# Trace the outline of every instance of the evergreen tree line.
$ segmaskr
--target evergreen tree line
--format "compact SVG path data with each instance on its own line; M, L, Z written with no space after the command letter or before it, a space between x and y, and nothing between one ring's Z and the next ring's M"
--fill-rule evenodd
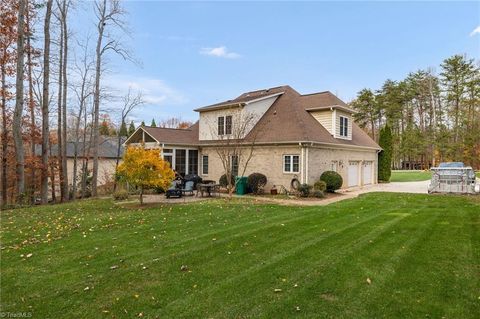
M350 104L357 112L355 116L357 123L374 139L378 142L380 129L388 123L390 127L392 136L392 151L391 155L392 169L426 169L445 161L460 161L479 169L480 165L480 62L463 55L455 55L446 59L441 63L438 74L431 68L410 73L406 78L400 81L386 80L381 88L377 90L367 89L361 90Z

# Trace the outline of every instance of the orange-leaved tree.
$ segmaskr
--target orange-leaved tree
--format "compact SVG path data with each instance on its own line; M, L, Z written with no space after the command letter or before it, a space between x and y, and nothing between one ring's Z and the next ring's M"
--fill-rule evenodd
M141 147L128 147L123 157L123 161L118 168L118 175L123 179L130 184L140 188L140 203L143 204L143 193L145 189L157 187L167 189L173 180L175 175L168 162L161 158L159 149L145 149Z

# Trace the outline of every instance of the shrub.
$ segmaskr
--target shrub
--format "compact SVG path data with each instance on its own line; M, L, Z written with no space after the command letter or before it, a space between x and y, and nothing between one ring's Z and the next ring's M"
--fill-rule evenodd
M320 190L314 190L311 195L313 197L320 198L324 198L325 196L324 192Z
M117 190L113 195L114 200L124 200L128 199L129 194L128 193L126 190Z
M312 188L312 186L304 183L305 184L301 184L298 188L298 192L299 191L301 197L308 197Z
M267 178L264 174L258 173L253 173L248 176L247 181L247 186L250 191L256 194L258 194L261 189L265 186L267 182Z
M392 149L392 135L390 127L387 124L380 130L379 145L383 150L379 153L378 160L378 180L387 182L390 180L391 174Z
M343 179L342 178L337 172L331 171L326 171L321 175L320 180L325 182L326 184L326 190L329 192L335 192L335 190L340 189L343 183Z
M219 182L220 186L225 187L229 186L228 185L227 177L226 174L224 174L220 177ZM235 178L232 174L231 179L231 185L235 186Z
M326 182L322 180L318 180L317 183L316 181L313 187L315 191L319 191L323 192L326 191L327 187L327 186Z

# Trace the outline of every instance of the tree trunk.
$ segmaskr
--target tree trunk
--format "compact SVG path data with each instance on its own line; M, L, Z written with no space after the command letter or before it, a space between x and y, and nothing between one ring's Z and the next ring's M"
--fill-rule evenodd
M61 157L63 188L62 192L64 196L61 201L69 200L69 187L68 182L67 159L67 92L68 81L67 76L68 40L67 15L68 9L67 4L66 5L67 0L63 0L62 9L62 25L63 33L62 31L63 41L63 63L61 72L63 73L62 80L63 80L62 107L62 157Z
M7 131L6 108L6 98L5 94L2 94L1 102L2 108L2 129L1 133L2 143L2 164L1 185L2 201L0 207L2 207L7 204L7 162L8 140L7 142L8 135ZM6 92L6 72L5 65L1 64L1 82L2 92Z
M35 168L36 156L35 151L36 143L36 139L35 132L36 128L35 115L35 103L33 97L32 61L31 33L30 22L30 12L28 9L26 15L26 20L28 35L26 40L27 42L27 56L28 78L28 98L30 113L30 131L30 150L31 154L30 173L30 202L32 205L35 204L35 193L36 187L35 178L35 174L36 166Z
M24 88L23 84L24 76L24 18L26 7L26 0L19 0L18 25L17 47L16 90L16 101L13 122L13 135L15 147L16 159L17 190L17 197L20 201L25 193L24 154L24 147L22 137L22 118L24 102Z
M42 106L42 165L41 188L41 202L44 204L48 202L48 166L49 158L48 154L49 144L49 88L50 62L50 20L51 16L52 0L47 0L44 27L44 56L43 63L44 61L43 83Z
M120 130L118 133L118 141L116 157L115 168L115 174L114 179L113 192L115 192L117 188L117 172L119 164L119 159L121 148L121 144L120 146L121 140Z
M55 180L55 162L53 161L52 160L49 164L51 171L50 175L51 181L52 200L53 201L55 202L56 201L56 197ZM52 156L52 151L51 149L52 145L53 144L49 143L49 147L50 157Z
M100 78L101 74L102 44L104 28L104 24L101 20L98 25L98 35L96 49L96 70L95 77L94 100L94 110L93 133L94 144L93 147L93 160L92 191L92 196L96 197L97 195L98 166L98 158L99 136L99 118L100 96ZM106 0L104 0L104 9L106 6Z
M143 186L141 186L140 189L140 205L143 205Z
M64 189L65 190L64 184L63 173L63 164L62 166L63 158L63 145L62 136L63 138L62 129L63 128L62 121L62 108L63 80L63 50L64 46L63 41L63 27L61 27L60 30L59 55L59 68L58 81L57 118L57 159L59 175L60 183L60 195L61 201L64 201L65 197Z

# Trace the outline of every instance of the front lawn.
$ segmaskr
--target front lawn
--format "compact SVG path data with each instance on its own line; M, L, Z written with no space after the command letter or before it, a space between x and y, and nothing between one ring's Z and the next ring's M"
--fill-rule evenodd
M432 175L431 171L422 171L418 170L410 171L397 171L393 170L391 175L390 182L402 182L421 181L430 180Z
M1 212L1 312L28 312L35 318L360 318L477 318L480 311L480 199L474 197L374 193L322 207L298 207L254 204L245 200L200 202L186 205L167 205L142 208L137 206L123 207L108 200L97 200Z

